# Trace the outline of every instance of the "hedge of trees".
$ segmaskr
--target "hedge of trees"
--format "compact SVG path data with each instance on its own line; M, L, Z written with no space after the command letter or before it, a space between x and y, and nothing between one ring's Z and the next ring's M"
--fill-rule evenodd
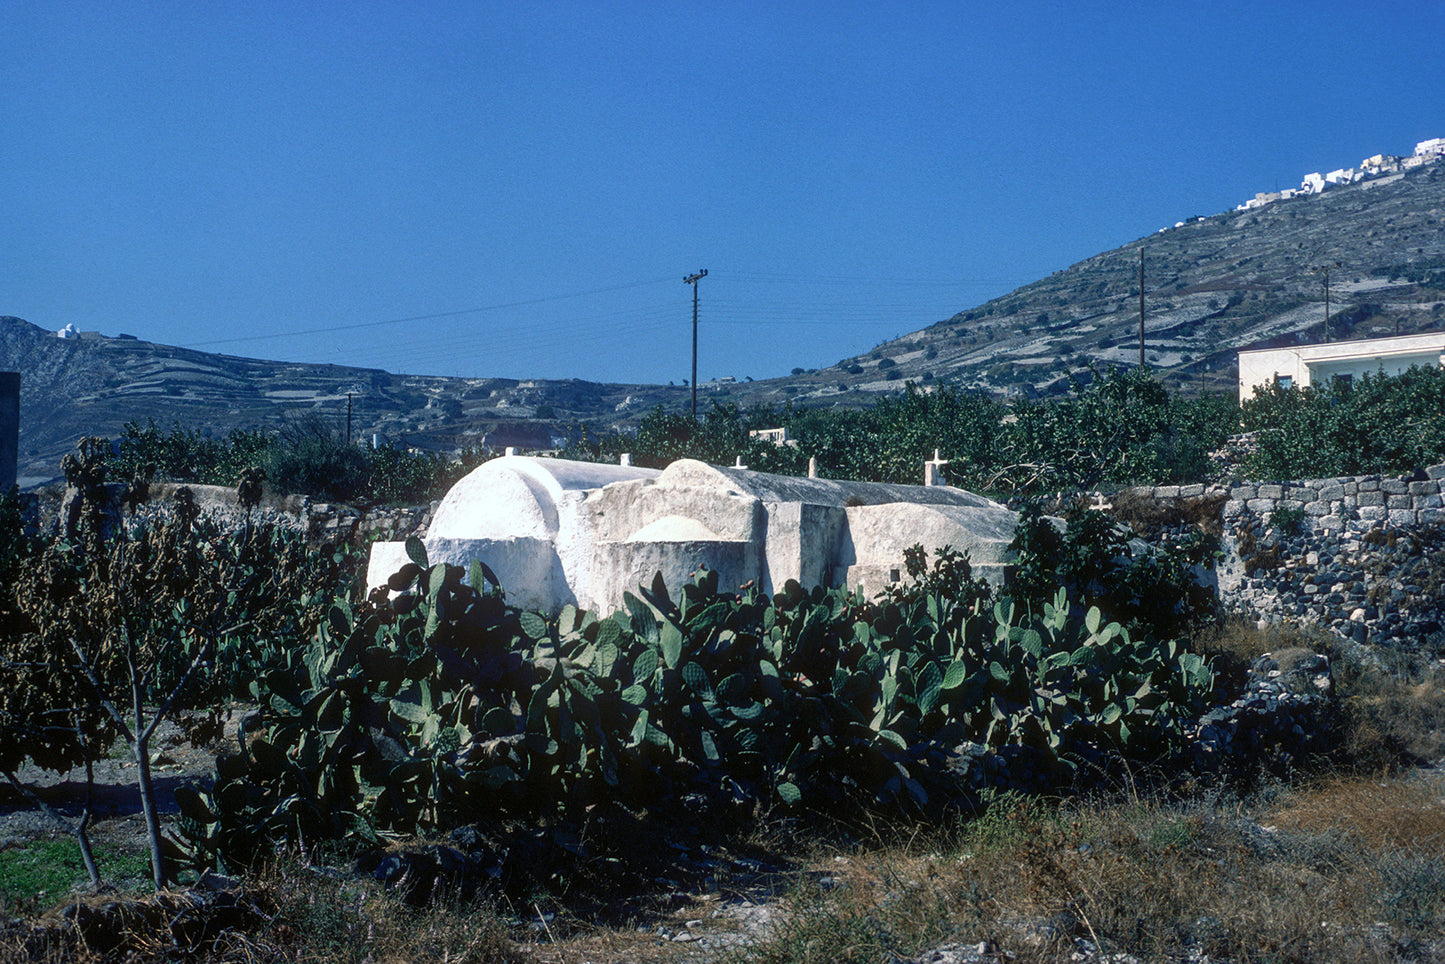
M1219 394L1192 398L1171 395L1148 371L1111 369L1073 387L1067 395L1058 399L1004 401L981 392L942 386L927 392L909 383L903 393L864 409L761 408L744 411L732 404L717 405L700 420L656 410L646 417L636 435L611 434L570 447L569 456L610 460L627 451L636 465L661 466L682 455L729 465L739 456L752 468L803 475L810 457L816 458L819 474L827 478L921 483L922 465L937 450L950 462L947 474L952 482L979 491L1021 493L1094 486L1110 483L1194 481L1207 473L1208 454L1239 428L1239 407ZM748 436L750 429L784 427L796 445L780 446Z
M732 404L716 405L699 421L657 409L646 417L636 435L613 434L570 447L569 457L612 460L627 451L635 464L657 467L684 456L730 465L739 456L752 468L802 475L812 455L822 476L831 478L916 483L935 449L952 462L946 472L953 483L979 492L1012 495L1129 484L1179 484L1211 480L1218 470L1209 457L1235 435L1254 432L1258 447L1231 470L1249 479L1287 479L1381 472L1404 472L1445 461L1445 369L1416 367L1398 376L1367 375L1351 383L1262 391L1240 405L1233 394L1172 395L1147 369L1113 369L1098 373L1057 399L1003 401L983 393L942 386L926 393L910 383L903 394L859 410L790 407L743 410ZM749 436L749 429L785 427L796 446L781 446Z
M1257 432L1258 449L1250 458L1250 469L1257 478L1288 479L1413 470L1445 461L1445 368L1414 367L1397 376L1367 375L1357 380L1285 390L1276 386L1257 394L1242 407L1244 428Z
M937 450L948 460L949 481L972 490L1007 496L1125 484L1171 484L1207 481L1217 470L1209 458L1234 434L1254 432L1258 446L1235 471L1253 479L1282 479L1406 471L1445 460L1445 369L1416 368L1398 376L1366 376L1351 383L1261 391L1240 406L1232 394L1173 395L1145 368L1098 371L1057 399L1004 401L984 393L940 385L927 392L909 383L903 392L861 409L786 406L743 409L732 403L716 404L699 419L657 408L646 416L635 433L596 432L579 425L562 457L609 462L628 452L634 464L659 468L683 456L731 466L738 458L754 469L802 476L812 456L826 478L920 483L923 463ZM246 466L262 466L273 488L362 504L419 502L440 497L452 483L490 456L475 450L456 458L349 445L320 420L302 420L273 433L237 430L216 439L192 428L127 425L117 443L109 477L125 481L137 477L232 485ZM785 427L794 444L783 446L750 436L750 429Z

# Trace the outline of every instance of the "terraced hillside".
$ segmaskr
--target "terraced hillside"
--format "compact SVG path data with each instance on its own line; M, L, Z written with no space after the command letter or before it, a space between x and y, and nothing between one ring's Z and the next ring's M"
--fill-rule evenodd
M899 388L906 380L937 381L1007 393L1047 392L1063 388L1067 375L1094 365L1138 364L1139 250L1145 251L1146 360L1178 384L1233 389L1237 350L1323 340L1325 268L1329 268L1331 339L1340 340L1445 328L1445 161L1412 171L1334 188L1321 194L1279 201L1254 209L1201 217L1087 259L1004 296L827 368L790 379L754 383L736 391L752 399L829 405Z
M86 332L65 339L18 318L0 316L0 369L22 372L20 476L32 480L57 475L60 460L83 435L116 436L126 422L152 419L165 431L175 424L221 435L233 428L273 427L303 412L319 412L344 432L350 406L352 437L365 439L377 432L399 445L442 451L485 443L545 448L573 422L622 419L640 414L669 390L578 381L532 382L503 379L466 379L392 374L381 370L278 362L219 355Z

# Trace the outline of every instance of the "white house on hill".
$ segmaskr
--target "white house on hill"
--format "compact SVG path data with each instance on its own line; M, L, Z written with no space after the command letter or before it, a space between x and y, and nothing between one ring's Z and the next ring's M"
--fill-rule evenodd
M1285 388L1321 385L1332 379L1350 380L1368 373L1396 375L1416 365L1427 366L1445 365L1445 331L1420 334L1269 349L1242 351L1238 354L1240 403L1253 396L1255 389L1277 384Z

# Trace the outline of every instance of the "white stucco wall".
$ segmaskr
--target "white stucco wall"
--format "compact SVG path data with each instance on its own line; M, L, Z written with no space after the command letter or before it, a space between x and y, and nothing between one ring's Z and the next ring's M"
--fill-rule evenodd
M625 593L637 594L639 586L650 586L659 571L670 592L675 592L687 582L692 573L703 567L718 573L720 591L733 590L759 577L755 547L747 542L728 540L666 540L658 541L599 542L596 555L596 566L590 591L593 601L590 607L600 612L609 612L622 607Z
M466 568L472 559L481 559L495 572L510 600L521 607L556 612L563 604L581 602L574 588L590 584L596 536L584 503L589 494L615 482L653 478L661 473L654 469L507 455L483 464L454 485L438 507L424 542L430 563L446 562ZM367 579L369 588L380 585L407 560L403 543L375 543L370 556Z
M894 581L892 572L902 569L906 549L920 543L933 560L936 550L946 546L968 552L974 575L1001 586L1005 569L1012 556L1008 549L1014 534L1018 514L1004 507L942 506L902 504L848 508L847 527L837 564L841 571L835 582L876 594Z

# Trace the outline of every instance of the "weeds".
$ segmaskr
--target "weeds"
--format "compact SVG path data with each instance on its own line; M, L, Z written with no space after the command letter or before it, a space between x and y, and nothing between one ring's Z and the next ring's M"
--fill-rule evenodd
M1353 781L1293 792L1270 827L1260 826L1243 803L1177 804L1158 802L1028 804L1005 800L979 820L956 830L951 845L927 855L889 849L849 857L836 887L826 891L803 885L788 898L788 912L763 944L747 949L746 959L780 962L869 961L911 956L945 944L984 945L1019 962L1065 960L1084 942L1107 953L1127 953L1148 961L1207 955L1215 960L1325 962L1431 959L1445 949L1434 943L1445 921L1445 870L1438 824L1445 824L1438 801L1418 815L1430 794L1401 784ZM1353 828L1319 820L1341 806L1359 819Z
M1332 654L1336 684L1345 719L1343 747L1345 762L1357 772L1376 772L1437 761L1445 756L1445 664L1430 654L1391 650L1370 650L1363 654L1337 651Z

